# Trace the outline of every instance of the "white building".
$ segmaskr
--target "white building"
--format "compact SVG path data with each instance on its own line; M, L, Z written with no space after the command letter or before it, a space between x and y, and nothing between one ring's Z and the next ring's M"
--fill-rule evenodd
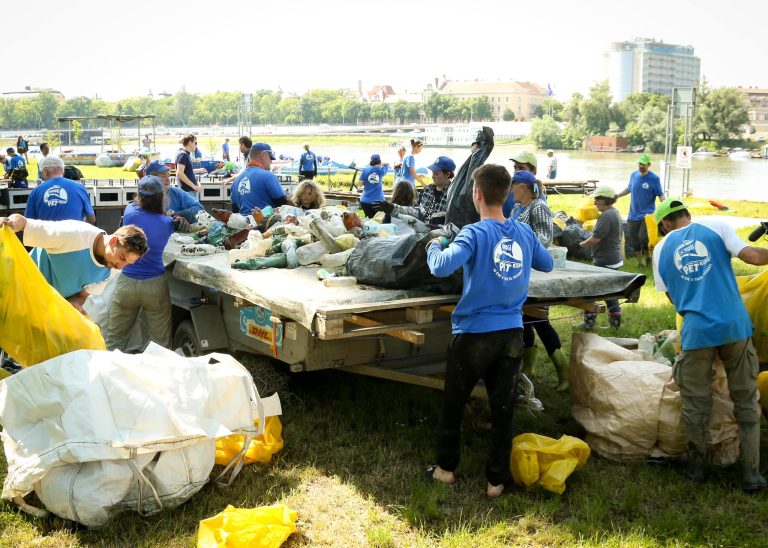
M623 101L630 94L640 92L658 93L672 97L672 88L697 87L700 79L700 59L694 55L694 47L669 44L652 39L637 38L632 42L614 42L606 56L607 77L612 97L615 102Z

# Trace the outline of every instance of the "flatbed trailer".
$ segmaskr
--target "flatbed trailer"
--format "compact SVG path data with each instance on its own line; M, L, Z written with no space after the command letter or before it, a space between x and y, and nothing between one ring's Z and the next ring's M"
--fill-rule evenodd
M450 315L460 295L444 295L417 289L388 289L364 285L345 287L327 287L315 277L318 267L309 266L292 269L237 270L230 267L226 253L197 257L183 257L178 242L170 241L163 256L167 266L173 306L174 346L191 355L215 351L246 352L284 364L293 373L331 369L338 369L403 382L442 389L446 349L451 336ZM566 268L546 273L532 272L525 312L536 317L547 317L547 306L562 305L604 313L605 306L597 302L613 297L635 303L646 276L566 261Z

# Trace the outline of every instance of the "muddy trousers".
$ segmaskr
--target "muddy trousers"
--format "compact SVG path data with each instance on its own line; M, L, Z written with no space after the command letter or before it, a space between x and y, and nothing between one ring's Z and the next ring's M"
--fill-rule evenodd
M438 426L437 439L437 464L444 470L453 471L457 468L460 458L461 427L465 405L479 379L483 378L488 395L491 411L491 439L486 467L486 477L492 485L502 484L510 479L509 463L513 430L512 426L517 382L523 351L522 328L483 333L455 335L449 345L442 415Z
M689 442L695 452L705 455L706 449L706 438L712 406L712 363L717 353L723 362L728 381L729 390L734 406L734 416L742 432L752 425L759 424L758 395L756 382L759 364L751 338L715 347L683 351L681 358L674 366L674 378L680 389L682 400L682 416Z
M109 317L106 345L109 350L125 350L132 330L137 321L139 311L143 309L151 341L170 349L171 345L171 303L166 274L153 278L141 280L131 278L121 273L117 280Z
M523 315L524 329L524 344L525 348L530 348L535 346L535 337L534 330L541 340L548 355L550 355L561 347L561 342L558 334L549 321L527 315Z

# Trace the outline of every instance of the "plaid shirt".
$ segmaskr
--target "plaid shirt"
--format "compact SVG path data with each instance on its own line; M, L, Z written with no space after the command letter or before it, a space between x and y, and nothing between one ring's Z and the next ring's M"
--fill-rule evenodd
M435 184L430 184L421 191L416 205L411 207L398 205L395 205L395 211L402 214L410 215L419 219L430 225L441 225L445 224L446 207L448 186L440 191Z

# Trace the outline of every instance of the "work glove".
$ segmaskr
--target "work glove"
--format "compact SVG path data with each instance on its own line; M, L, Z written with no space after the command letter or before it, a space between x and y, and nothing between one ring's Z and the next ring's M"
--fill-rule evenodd
M173 216L173 226L175 232L180 232L185 233L190 231L190 225L187 219L181 216Z
M394 209L394 204L390 203L386 201L377 201L372 203L372 206L375 211L382 211L390 215Z

